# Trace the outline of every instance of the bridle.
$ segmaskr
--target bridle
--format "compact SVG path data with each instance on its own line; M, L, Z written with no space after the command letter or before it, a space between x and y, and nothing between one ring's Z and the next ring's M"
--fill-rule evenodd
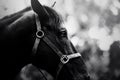
M57 80L57 78L63 66L64 65L69 62L70 59L80 57L81 56L80 53L71 54L69 55L65 55L52 43L47 37L46 35L45 37L43 30L42 32L41 26L38 15L35 13L36 24L37 28L36 37L35 43L34 43L32 51L33 51L33 55L35 55L37 51L40 41L41 37L45 43L60 57L60 63L59 63L57 72L56 76L56 80Z

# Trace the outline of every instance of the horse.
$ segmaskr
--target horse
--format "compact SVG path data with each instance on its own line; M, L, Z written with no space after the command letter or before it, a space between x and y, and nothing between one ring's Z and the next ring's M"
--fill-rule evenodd
M77 51L69 39L67 35L67 31L63 26L64 22L61 16L53 9L49 7L43 5L37 0L31 0L31 6L27 8L13 14L3 17L5 18L0 19L0 50L2 62L1 63L2 68L1 69L2 76L4 80L15 80L17 75L25 65L30 64L34 65L36 68L45 70L53 76L55 80L90 80L84 60L83 60L81 55Z

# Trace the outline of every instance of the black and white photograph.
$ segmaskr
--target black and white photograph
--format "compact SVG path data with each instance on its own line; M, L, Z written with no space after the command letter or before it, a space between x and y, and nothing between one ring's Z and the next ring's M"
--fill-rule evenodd
M1 67L0 70L1 76L1 80L120 80L120 0L0 0L0 58L0 63Z

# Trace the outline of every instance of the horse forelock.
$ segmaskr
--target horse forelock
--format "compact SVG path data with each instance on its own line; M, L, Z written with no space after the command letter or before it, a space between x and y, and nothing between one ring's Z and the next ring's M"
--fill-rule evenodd
M59 16L61 15L56 12L56 11L49 7L45 6L44 7L47 11L49 14L49 19L48 26L49 24L49 29L56 31L58 30L56 29L59 29L62 22L63 22L62 17L63 16Z

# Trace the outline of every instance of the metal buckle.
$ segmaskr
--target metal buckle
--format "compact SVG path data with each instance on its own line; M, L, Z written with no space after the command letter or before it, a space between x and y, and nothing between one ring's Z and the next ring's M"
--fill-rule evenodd
M38 30L36 33L37 38L42 38L44 36L44 32L42 30Z
M75 54L66 55L62 55L61 59L60 59L63 64L65 64L71 59L76 58L81 56L81 54L79 53L73 53Z
M65 64L69 61L69 57L66 55L62 55L61 59L60 59L63 64Z

